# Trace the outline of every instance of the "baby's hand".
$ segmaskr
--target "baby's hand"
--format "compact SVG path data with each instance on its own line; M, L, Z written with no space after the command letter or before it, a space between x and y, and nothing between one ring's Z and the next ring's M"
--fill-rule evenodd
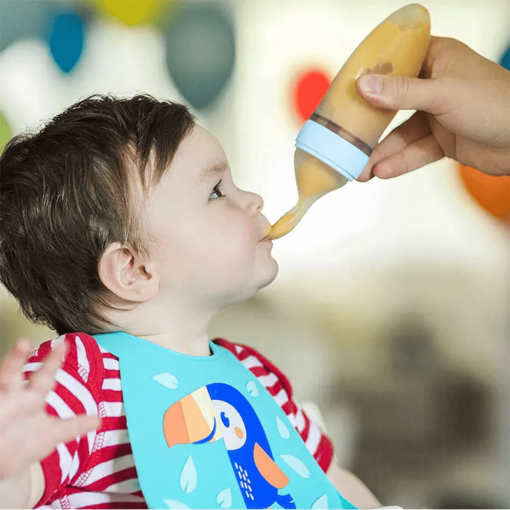
M67 442L100 426L100 418L92 416L81 416L65 420L48 415L45 410L45 398L55 384L55 374L60 367L67 352L66 342L59 344L48 356L38 371L34 372L28 384L23 380L22 369L31 348L29 340L20 340L14 348L6 357L0 367L0 481L17 475L29 467L32 463L42 460L51 453L59 442Z

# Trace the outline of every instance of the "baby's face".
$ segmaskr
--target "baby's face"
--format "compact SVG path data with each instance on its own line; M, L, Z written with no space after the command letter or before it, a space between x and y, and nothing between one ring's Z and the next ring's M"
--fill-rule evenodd
M271 256L272 242L260 241L270 231L270 224L262 214L263 200L259 195L241 190L233 182L226 155L218 141L205 129L197 125L189 136L183 140L170 167L166 172L158 185L150 192L146 208L148 224L155 239L154 247L150 249L152 262L161 276L160 295L180 293L191 300L195 299L203 306L219 309L248 299L275 279L278 271L278 264ZM216 166L217 172L206 171Z

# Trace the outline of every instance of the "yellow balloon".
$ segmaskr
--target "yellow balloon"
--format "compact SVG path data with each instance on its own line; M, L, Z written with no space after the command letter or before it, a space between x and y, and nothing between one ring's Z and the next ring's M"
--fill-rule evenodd
M169 5L175 3L167 0L92 0L104 14L110 15L114 16L126 24L132 26L140 24L153 22L163 9Z

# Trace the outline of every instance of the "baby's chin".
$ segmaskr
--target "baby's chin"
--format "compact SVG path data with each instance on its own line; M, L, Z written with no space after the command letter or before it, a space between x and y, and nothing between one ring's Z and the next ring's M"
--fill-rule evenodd
M258 290L260 290L268 286L275 280L277 276L279 271L279 267L277 262L275 259L271 258L272 264L272 271L268 274L267 278L263 279L261 284Z
M257 281L246 287L243 291L239 292L234 300L230 303L225 306L226 307L242 303L247 301L253 297L261 290L270 285L277 277L279 268L277 263L273 258L272 268L267 270L266 274L260 277Z

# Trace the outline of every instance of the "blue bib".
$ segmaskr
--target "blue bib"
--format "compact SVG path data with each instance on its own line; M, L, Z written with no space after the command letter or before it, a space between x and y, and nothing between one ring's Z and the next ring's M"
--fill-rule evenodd
M210 341L211 356L201 357L181 354L133 336L120 332L93 336L98 344L119 358L121 382L129 436L141 489L149 508L356 508L341 496L328 479L281 408L253 374L227 349Z

